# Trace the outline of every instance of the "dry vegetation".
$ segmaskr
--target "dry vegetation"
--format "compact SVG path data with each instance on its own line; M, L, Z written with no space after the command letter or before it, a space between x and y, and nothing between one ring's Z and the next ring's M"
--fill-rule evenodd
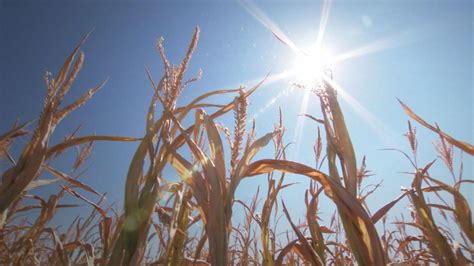
M331 80L325 81L313 91L320 101L322 119L310 117L321 124L324 134L318 131L314 152L317 168L286 159L282 111L273 131L260 137L255 135L255 121L250 131L246 128L248 99L261 83L248 90L243 89L211 91L196 98L184 107L177 106L177 99L188 84L200 78L183 79L199 37L197 27L185 56L180 65L172 65L167 59L161 38L156 45L164 65L164 73L157 83L147 71L154 92L146 118L146 134L141 138L113 136L75 136L76 132L66 137L63 143L50 145L49 141L57 124L70 113L87 102L103 84L87 91L82 97L68 105L61 105L82 65L84 56L80 49L87 35L73 51L54 80L48 72L44 78L47 90L43 109L33 133L28 133L29 124L16 125L0 137L0 159L12 166L2 173L0 189L0 265L137 265L141 264L160 265L300 265L384 265L388 263L458 265L472 264L474 232L470 207L460 191L460 186L470 186L473 181L462 178L462 171L454 170L453 153L457 148L473 156L474 146L455 139L423 120L402 103L405 112L413 119L436 134L439 139L437 151L454 179L451 185L429 176L432 163L418 166L416 130L409 122L407 135L412 154L403 154L413 163L412 185L378 211L369 210L366 200L378 186L364 188L367 175L365 160L357 167L356 156ZM102 200L94 202L85 196L91 193L101 196L95 189L52 167L51 162L69 147L81 147L73 167L77 169L88 158L94 141L137 141L138 145L126 175L123 210L120 214L104 206ZM289 214L279 192L284 189L291 189L291 184L284 181L288 172L312 180L305 194L306 213L304 222L298 224ZM78 205L61 204L66 193L90 204L92 212L89 216L75 219L68 228L52 228L48 224L55 215L61 215L61 208L73 208ZM259 190L249 203L234 197L240 181L251 176L267 177L267 191ZM388 222L386 214L403 197L411 201L409 217ZM33 190L40 186L58 187L41 177L47 171L62 180L58 191L47 198L36 196ZM331 221L322 221L318 216L318 201L325 195L337 206ZM216 118L233 111L235 119L233 131L215 122ZM8 150L15 140L30 136L17 159ZM221 104L207 103L209 97L221 94L235 94L234 101ZM274 144L274 158L254 160L255 155L270 143ZM173 166L182 181L172 183L163 177L165 166ZM276 231L279 219L286 219L291 227L283 232ZM245 217L233 217L234 208L244 208ZM188 116L194 116L193 124L184 126L183 121ZM440 203L430 203L429 198L436 198ZM30 213L34 209L40 210L37 215ZM433 217L442 217L444 224ZM216 110L208 114L204 110Z

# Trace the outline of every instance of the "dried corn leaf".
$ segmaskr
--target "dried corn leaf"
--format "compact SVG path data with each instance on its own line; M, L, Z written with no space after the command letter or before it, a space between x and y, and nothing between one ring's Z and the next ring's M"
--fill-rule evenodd
M352 195L344 188L333 180L322 173L305 165L295 162L280 160L261 160L250 164L243 176L253 176L268 173L277 170L297 174L304 175L318 182L322 185L327 196L331 198L343 214L347 216L348 221L357 229L360 235L354 235L360 246L353 247L353 252L358 254L361 260L365 261L367 265L380 265L385 264L385 255L377 232L369 216L365 210L356 199L353 195Z
M460 141L454 138L437 128L429 124L420 117L415 113L405 104L400 100L398 100L402 106L405 112L412 118L418 122L422 125L445 138L446 140L455 146L468 153L471 155L474 155L474 146L466 142Z
M27 191L43 186L48 185L59 181L61 180L57 178L55 179L40 179L34 180L29 183L25 189L25 191Z

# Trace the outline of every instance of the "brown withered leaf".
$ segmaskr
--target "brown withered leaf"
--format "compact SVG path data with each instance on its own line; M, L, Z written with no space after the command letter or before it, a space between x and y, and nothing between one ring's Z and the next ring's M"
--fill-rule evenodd
M400 100L398 99L399 102L402 106L405 112L412 118L418 122L422 125L434 132L442 136L449 142L455 146L466 152L471 155L474 155L474 146L466 142L460 141L454 138L437 128L431 125L424 120L415 113L405 104Z

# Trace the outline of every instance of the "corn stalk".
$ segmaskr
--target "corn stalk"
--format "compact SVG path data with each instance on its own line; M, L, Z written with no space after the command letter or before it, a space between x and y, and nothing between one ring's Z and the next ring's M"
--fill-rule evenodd
M120 141L135 141L135 138L106 136L88 136L77 139L70 139L62 143L49 148L50 139L54 132L57 125L68 115L91 99L94 94L103 87L105 81L95 87L90 89L78 99L66 106L62 106L63 99L67 94L81 69L84 61L84 54L80 49L90 34L90 32L85 35L66 60L55 79L51 79L51 74L46 72L44 79L47 91L43 106L43 110L38 120L37 126L31 138L24 147L17 162L11 160L15 164L2 174L2 180L0 186L0 216L7 215L5 212L9 207L25 190L28 186L42 171L45 161L49 159L52 155L57 154L70 147L85 143L89 143L95 140ZM7 151L3 147L25 127L23 125L1 136L0 141L1 152Z

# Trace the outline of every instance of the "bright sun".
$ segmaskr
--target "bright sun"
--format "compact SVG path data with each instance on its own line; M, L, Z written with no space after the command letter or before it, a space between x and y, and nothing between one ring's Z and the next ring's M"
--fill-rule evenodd
M299 85L302 85L306 87L310 87L320 82L324 76L327 69L331 69L330 61L330 57L329 53L325 50L321 48L314 48L308 50L304 53L300 53L295 59L294 65L292 71L295 79L294 82Z

